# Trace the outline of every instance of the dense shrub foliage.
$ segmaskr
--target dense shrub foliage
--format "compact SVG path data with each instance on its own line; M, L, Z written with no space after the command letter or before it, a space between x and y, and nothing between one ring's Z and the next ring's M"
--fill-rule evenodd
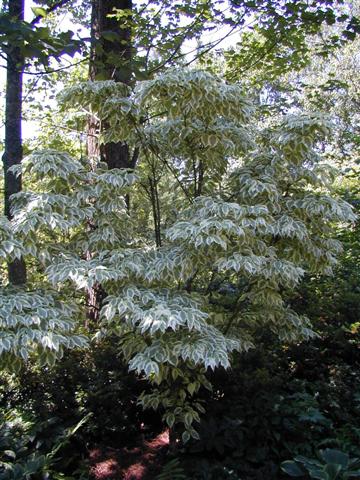
M334 126L325 114L291 109L291 114L278 113L272 117L251 103L240 84L229 83L207 71L186 68L170 70L131 86L109 80L75 83L61 93L59 102L75 123L83 124L84 114L98 120L99 159L50 149L32 151L12 172L26 179L26 188L13 196L13 219L0 218L0 258L5 271L6 264L22 257L28 266L28 281L24 286L0 285L0 359L4 374L0 381L0 480L41 479L68 480L93 478L94 451L111 450L120 463L130 451L154 461L147 478L182 480L282 480L294 476L324 480L360 478L356 463L360 457L360 318L358 200L356 161L352 160L347 189L336 184L338 171L325 162L327 140ZM104 145L126 145L134 168L113 168L100 160ZM169 448L155 450L150 440L165 434L169 432ZM351 131L351 149L356 143L356 133Z

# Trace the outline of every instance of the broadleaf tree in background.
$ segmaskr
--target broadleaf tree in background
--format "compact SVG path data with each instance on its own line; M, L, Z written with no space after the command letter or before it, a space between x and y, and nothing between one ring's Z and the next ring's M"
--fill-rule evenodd
M258 130L252 119L256 112L239 85L230 85L212 74L198 70L174 69L150 80L138 82L133 91L127 85L109 80L82 83L65 90L59 100L65 105L95 115L106 128L100 132L99 142L125 143L140 153L135 170L112 168L100 162L95 166L62 152L52 151L35 152L13 171L34 179L35 191L21 192L14 197L14 218L11 224L3 219L1 252L6 261L23 254L41 275L26 293L20 293L17 300L3 288L1 345L7 362L39 352L43 362L51 363L62 355L63 348L84 345L86 338L71 330L85 319L84 292L100 283L107 295L101 306L102 327L97 336L113 333L119 335L119 345L131 368L154 383L153 393L140 397L143 407L162 408L167 425L184 424L182 440L197 436L194 426L204 408L195 398L201 386L211 388L204 374L208 368L229 367L233 350L245 351L254 346L250 331L259 326L275 333L285 342L310 338L315 335L308 320L288 307L282 297L283 288L293 288L301 279L305 270L329 273L342 246L332 238L335 223L352 221L355 217L349 204L328 194L334 174L329 167L322 164L315 145L330 132L329 120L316 114L283 117L277 125ZM147 203L142 187L153 169L158 176L156 206L147 224L153 227L153 236L146 235L142 218L135 208L130 215L125 201L129 194ZM168 189L174 189L179 200L171 208L161 201Z

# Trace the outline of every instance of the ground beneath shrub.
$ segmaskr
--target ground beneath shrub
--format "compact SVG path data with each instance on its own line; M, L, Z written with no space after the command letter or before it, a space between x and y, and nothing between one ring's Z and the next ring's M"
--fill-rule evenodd
M158 474L169 445L169 431L165 430L150 441L146 441L140 442L138 446L130 449L126 448L119 449L107 448L97 448L90 451L90 472L92 477L96 480L153 480L155 475Z

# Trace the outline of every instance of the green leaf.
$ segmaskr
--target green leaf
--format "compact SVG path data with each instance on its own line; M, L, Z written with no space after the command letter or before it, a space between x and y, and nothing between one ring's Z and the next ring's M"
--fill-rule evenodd
M190 440L191 436L189 432L188 431L184 431L182 434L182 439L183 443L187 443Z
M166 422L170 429L171 428L172 428L175 422L175 415L173 413L169 413L166 417Z
M324 469L324 472L326 472L329 478L329 480L336 480L342 470L342 466L338 464L334 464L333 463L326 465Z
M284 472L293 477L301 477L305 475L306 471L297 464L296 462L292 461L286 461L281 463L281 468Z
M184 416L184 423L186 427L190 427L193 421L193 415L190 413L186 413Z
M334 464L339 465L345 469L348 467L349 461L349 455L341 451L334 449L323 449L325 450L320 450L319 453L320 457L328 464Z
M35 16L47 17L47 12L44 8L38 7L31 7L31 9Z
M10 450L4 450L3 453L8 457L12 459L16 459L16 453L14 451Z
M310 473L310 477L317 480L330 480L329 476L328 475L325 471L316 470L311 470Z
M119 41L119 35L116 33L112 31L103 31L101 34L104 39L111 42L115 42Z
M191 383L187 385L187 390L189 391L190 395L193 395L195 391L197 386L196 383Z

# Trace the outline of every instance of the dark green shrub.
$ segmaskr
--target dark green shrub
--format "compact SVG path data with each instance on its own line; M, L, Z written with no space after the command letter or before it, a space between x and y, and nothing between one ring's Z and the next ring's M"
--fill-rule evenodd
M199 425L200 440L189 445L187 452L195 464L200 457L206 459L210 465L220 464L232 470L243 480L265 480L282 478L279 466L281 462L296 455L312 456L320 445L339 448L358 456L360 417L359 403L360 385L359 366L360 355L356 345L349 342L350 335L345 334L341 341L331 341L325 333L322 338L305 344L284 347L280 345L275 349L263 335L263 347L237 358L234 369L229 372L217 371L211 378L214 388L211 398L206 398L208 416ZM339 343L349 345L350 357L342 353ZM351 357L351 364L346 362Z
M60 428L58 419L52 418L42 422L29 415L24 415L15 410L0 414L0 480L39 480L49 479L58 480L67 478L62 471L75 459L78 466L81 461L80 456L70 449L66 450L72 438L89 418L85 418L72 428ZM83 478L78 474L77 479Z
M294 457L294 461L286 461L281 464L282 470L290 476L295 477L308 478L322 480L346 480L356 478L360 478L360 458L350 458L349 455L341 451L333 449L326 449L317 452L317 459L314 459L301 456Z
M16 378L12 377L2 381L3 396L2 407L16 407L32 413L37 418L42 421L54 416L58 417L65 426L72 425L88 414L93 415L82 431L82 444L78 447L84 449L87 444L103 443L107 445L129 445L145 430L156 430L161 427L160 416L153 413L145 412L136 404L140 392L147 388L147 383L139 379L133 374L128 372L128 368L117 352L117 339L109 339L86 350L69 352L53 368L28 366Z

